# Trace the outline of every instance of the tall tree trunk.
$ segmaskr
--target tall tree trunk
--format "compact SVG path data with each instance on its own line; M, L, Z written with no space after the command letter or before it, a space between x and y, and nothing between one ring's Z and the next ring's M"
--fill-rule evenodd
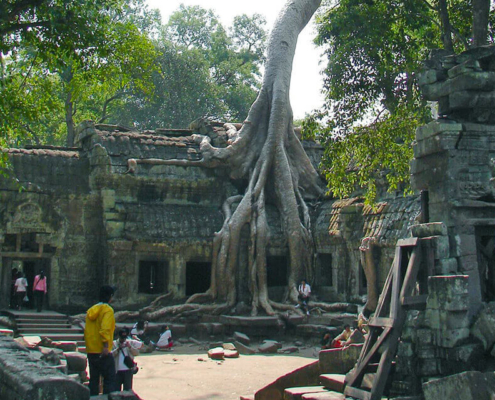
M488 26L490 7L490 0L473 0L473 44L475 47L480 46L487 44Z
M192 165L210 167L226 166L232 179L248 179L248 186L244 194L227 199L223 208L225 219L222 229L216 234L213 243L213 259L211 285L206 293L193 296L187 302L191 308L194 303L215 300L222 303L218 306L221 311L234 306L238 300L236 279L237 275L241 231L246 224L250 227L249 261L247 266L248 286L251 292L252 316L263 310L269 315L275 314L275 309L287 310L294 307L271 301L268 296L266 273L266 260L269 231L265 208L268 194L273 195L272 201L278 208L290 262L285 299L296 304L297 298L297 281L305 277L311 282L314 248L307 200L316 198L323 194L323 185L295 133L292 125L293 117L289 96L292 67L298 36L319 6L322 0L288 0L278 18L270 36L262 88L239 132L232 125L226 124L229 129L230 145L225 148L216 148L212 146L208 137L203 137L200 147L204 159L199 162L180 160L129 160L129 171L133 171L137 164L147 162L171 165ZM156 318L169 311L165 311L152 314Z
M67 94L65 102L65 118L67 129L67 141L66 143L68 147L73 147L75 138L75 129L73 117L73 110L72 93L69 91Z
M442 40L444 45L444 49L452 53L454 52L453 45L452 36L452 32L449 15L447 1L445 0L439 0L438 6L439 14L443 32L442 33Z

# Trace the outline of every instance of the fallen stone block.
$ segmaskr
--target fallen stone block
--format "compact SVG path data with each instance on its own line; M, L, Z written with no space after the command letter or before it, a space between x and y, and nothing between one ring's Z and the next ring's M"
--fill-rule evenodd
M132 390L131 391L111 392L108 396L108 400L141 400Z
M239 352L236 350L225 350L224 353L224 357L227 358L239 358Z
M219 341L217 342L213 342L209 343L209 344L208 348L210 349L218 347L223 347L223 342Z
M295 346L290 346L288 347L282 347L279 351L280 353L289 354L297 352L299 352L299 348Z
M469 371L458 374L438 379L432 380L422 385L425 400L453 399L472 400L490 400L494 398L495 394L495 390L494 379L478 371Z
M234 342L234 344L241 355L251 355L256 353L256 350L239 342Z
M216 348L210 349L208 352L208 357L214 360L222 360L224 359L224 355L225 353L223 348L222 347L218 347Z
M258 350L262 353L277 353L278 349L279 349L283 346L278 342L270 340L265 340L258 348Z
M61 342L53 342L53 346L56 348L61 350L65 352L73 352L77 351L78 347L77 346L77 342L71 341L65 341Z
M236 350L236 346L232 343L223 343L221 347L223 347L224 350Z
M242 343L245 345L249 346L250 344L250 338L246 335L242 333L238 332L234 332L233 338L237 341Z
M87 367L87 358L85 355L78 352L65 352L64 354L67 361L67 363L69 371L73 371L79 373L77 372L85 371Z
M53 399L62 400L89 400L89 391L86 387L62 374L56 368L49 368L45 363L41 362L31 355L32 352L11 339L3 336L0 339L0 382L2 382L0 397L4 400L12 400L16 399L31 400Z
M0 335L6 335L4 336L14 337L14 331L10 329L0 329Z
M37 346L41 341L42 340L40 336L23 336L22 339L28 348L33 348Z
M303 394L301 397L302 400L345 400L345 395L337 392L332 391L330 392L325 392L311 393Z

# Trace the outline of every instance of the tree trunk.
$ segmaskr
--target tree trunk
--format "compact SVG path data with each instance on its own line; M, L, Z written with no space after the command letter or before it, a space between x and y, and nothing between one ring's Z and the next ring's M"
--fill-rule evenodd
M454 52L453 45L452 36L452 32L449 15L447 1L445 0L439 0L438 11L439 9L439 15L442 27L442 40L444 45L444 49L452 53Z
M475 47L482 46L487 44L488 26L490 7L490 0L473 0L473 44Z
M66 97L65 104L65 118L67 129L67 147L73 147L75 138L75 130L73 116L73 110L72 93L68 92Z
M216 234L213 243L213 256L211 285L206 293L194 295L187 301L195 310L197 302L216 301L219 309L223 311L236 305L238 299L236 278L238 274L241 231L246 224L250 227L250 237L247 273L240 276L248 276L248 286L250 290L252 316L262 310L272 316L276 309L284 310L293 309L297 301L297 282L305 276L310 282L313 275L313 260L314 246L311 232L309 212L306 200L318 198L323 192L323 186L316 171L312 165L293 129L293 115L289 100L289 92L293 60L298 36L319 6L322 0L289 0L280 14L270 35L262 88L239 132L231 125L225 124L229 129L229 145L225 148L216 148L211 145L208 137L203 137L200 147L203 157L200 162L177 160L129 160L129 172L133 171L139 163L150 162L171 165L190 165L210 167L224 166L228 168L232 179L248 179L248 186L244 194L227 199L223 208L225 219L222 229ZM266 275L266 260L269 231L265 207L268 198L278 207L290 262L285 300L290 301L292 305L275 303L269 299ZM206 310L211 311L211 306L205 306ZM175 312L168 309L166 313ZM164 314L160 312L152 316Z

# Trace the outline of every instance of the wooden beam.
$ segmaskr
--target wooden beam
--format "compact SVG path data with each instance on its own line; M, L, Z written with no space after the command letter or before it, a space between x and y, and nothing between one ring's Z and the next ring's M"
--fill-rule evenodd
M417 281L417 277L422 258L421 255L421 251L419 247L415 247L411 255L406 272L400 295L401 298L412 295L412 292Z
M349 396L362 400L370 400L371 398L371 393L365 390L357 388L346 386L344 390L344 395Z

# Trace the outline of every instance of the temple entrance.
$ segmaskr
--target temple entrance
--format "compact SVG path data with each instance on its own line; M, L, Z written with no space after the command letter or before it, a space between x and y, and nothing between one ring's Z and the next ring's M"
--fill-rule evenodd
M186 262L186 296L190 296L197 293L201 293L205 292L209 289L211 280L211 263L207 262Z
M1 291L3 293L1 301L3 307L13 307L12 301L14 293L14 274L22 271L28 283L27 294L29 301L23 304L23 307L29 309L33 309L35 305L34 303L33 286L35 276L39 274L41 270L43 270L47 279L47 285L49 291L51 282L50 275L50 269L51 259L47 258L24 258L20 257L12 258L2 257L3 274L2 275L2 288L6 289ZM43 309L49 309L49 297L46 296L43 303Z
M480 286L482 300L486 302L495 301L495 226L481 226L476 228L475 232L476 238L476 244L478 263L478 267L480 279Z

